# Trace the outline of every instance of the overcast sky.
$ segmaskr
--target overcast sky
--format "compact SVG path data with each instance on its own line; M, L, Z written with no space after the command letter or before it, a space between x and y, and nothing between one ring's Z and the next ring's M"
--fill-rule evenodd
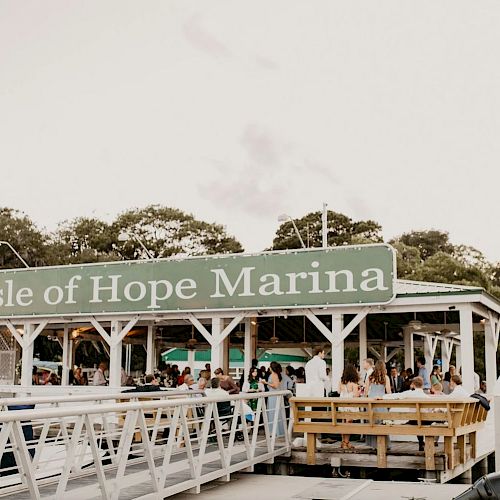
M0 0L0 131L1 205L25 210L40 226L53 230L59 221L83 215L110 219L127 208L155 203L181 208L199 218L224 224L251 252L271 245L280 212L296 217L321 209L322 202L352 217L379 221L386 239L411 229L448 229L453 242L476 246L491 259L500 260L498 193L500 185L500 1L385 0L305 1L279 0L215 1Z

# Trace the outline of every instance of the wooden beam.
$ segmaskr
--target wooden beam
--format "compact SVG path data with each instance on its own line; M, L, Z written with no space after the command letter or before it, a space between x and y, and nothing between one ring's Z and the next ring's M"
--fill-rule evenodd
M377 435L377 468L387 468L387 435Z
M307 464L310 465L315 465L316 463L316 434L312 433L307 433Z
M426 470L432 471L436 470L435 455L435 441L433 436L425 436L425 456Z

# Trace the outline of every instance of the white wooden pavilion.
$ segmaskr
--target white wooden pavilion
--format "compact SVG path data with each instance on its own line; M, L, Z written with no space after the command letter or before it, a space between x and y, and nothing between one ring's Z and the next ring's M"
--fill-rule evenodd
M446 371L452 358L461 367L464 386L472 392L474 385L474 332L484 332L486 380L488 388L493 388L497 378L497 350L500 328L500 302L479 287L463 286L402 280L396 279L394 252L388 245L365 245L354 247L302 250L249 255L226 255L188 259L127 262L2 271L0 275L0 323L4 338L10 335L17 343L22 365L19 389L31 387L34 340L48 332L62 343L63 385L68 383L68 375L73 363L76 344L86 338L101 342L109 356L109 387L119 388L123 361L122 347L133 342L143 344L147 354L145 372L152 372L159 358L160 332L179 325L189 325L210 349L212 368L227 366L230 340L236 331L242 340L246 371L260 346L270 346L269 341L258 337L257 325L265 319L306 317L331 351L332 387L337 387L344 365L344 346L349 345L359 347L359 360L374 356L389 361L403 349L405 367L413 367L416 346L423 350L429 369L438 352ZM413 319L401 326L399 338L373 344L368 331L369 320L375 316L402 313L413 314ZM280 336L280 346L305 348L304 344L285 335ZM440 321L420 321L421 316L434 312ZM132 331L144 331L143 337L133 340ZM169 343L173 347L185 346L185 339Z

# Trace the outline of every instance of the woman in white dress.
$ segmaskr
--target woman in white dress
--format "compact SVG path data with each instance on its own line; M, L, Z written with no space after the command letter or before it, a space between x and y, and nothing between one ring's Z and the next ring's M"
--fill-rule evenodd
M360 396L359 375L354 365L348 364L344 369L339 387L340 398L344 398L348 399L358 397ZM354 449L353 445L350 442L350 435L343 433L342 438L341 448L346 449ZM346 407L341 409L339 410L354 411L354 407ZM353 419L346 419L344 423L350 423Z

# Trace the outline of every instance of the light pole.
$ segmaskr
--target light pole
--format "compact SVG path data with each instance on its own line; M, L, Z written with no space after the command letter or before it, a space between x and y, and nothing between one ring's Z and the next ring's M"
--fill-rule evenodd
M17 251L14 248L9 242L5 241L0 241L0 245L4 245L8 246L11 250L18 258L23 264L26 268L30 268L30 267Z
M288 214L283 214L278 217L278 222L282 222L291 221L295 231L300 241L302 248L306 248L306 246L294 221Z
M149 260L154 260L154 257L148 249L143 243L134 233L123 232L118 235L118 241L124 242L130 240L128 239L133 238L143 249L146 253Z

